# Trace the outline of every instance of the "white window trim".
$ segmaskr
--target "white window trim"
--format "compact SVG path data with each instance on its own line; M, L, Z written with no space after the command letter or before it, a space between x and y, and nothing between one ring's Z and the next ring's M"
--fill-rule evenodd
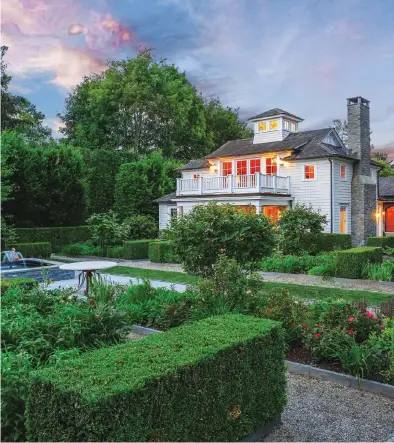
M220 162L220 176L224 176L223 171L224 169L223 164L226 163L232 163L232 174L230 175L234 174L234 167L236 164L236 162L234 166L234 160L224 160Z
M305 163L307 164L303 164L302 173L302 181L309 182L318 180L317 179L317 165L314 163ZM314 178L312 179L306 179L305 176L305 170L306 166L313 166L314 168Z
M339 177L340 181L344 182L348 181L348 173L347 169L348 169L346 164L342 163L340 164L339 165ZM342 178L341 175L341 168L344 167L345 169L345 178Z
M339 223L338 229L338 233L342 234L348 234L349 232L349 205L340 203L339 206L339 215L338 219ZM341 227L341 208L345 208L345 214L346 212L345 219L345 231L346 232L342 233L340 229Z

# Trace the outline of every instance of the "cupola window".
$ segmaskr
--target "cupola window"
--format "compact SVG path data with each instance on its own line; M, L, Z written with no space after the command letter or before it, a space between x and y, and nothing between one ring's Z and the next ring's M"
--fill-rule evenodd
M263 132L267 131L267 123L265 122L260 122L258 125L259 132Z
M270 122L270 131L272 131L277 130L279 125L278 120L273 120L271 121Z

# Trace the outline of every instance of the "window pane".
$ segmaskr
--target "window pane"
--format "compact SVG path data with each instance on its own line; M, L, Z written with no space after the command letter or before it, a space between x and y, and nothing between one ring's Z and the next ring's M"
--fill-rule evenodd
M340 168L340 176L341 180L345 180L346 178L346 167L343 165L341 165Z
M345 234L347 231L347 208L342 206L340 208L340 233Z
M276 175L277 173L277 159L275 158L267 158L266 161L266 174L269 175Z
M305 172L305 179L314 179L315 177L315 167L312 165L307 165L304 170Z
M274 121L270 121L270 128L271 132L272 130L276 130L278 127L278 121L276 120L272 120Z
M247 161L245 160L239 160L241 161L237 161L237 175L247 175Z
M223 162L222 165L222 170L223 176L231 175L232 173L232 162Z
M260 122L258 125L258 130L261 132L263 132L267 130L267 123L265 122Z
M261 163L260 159L253 159L251 160L250 161L250 174L251 174L260 173Z

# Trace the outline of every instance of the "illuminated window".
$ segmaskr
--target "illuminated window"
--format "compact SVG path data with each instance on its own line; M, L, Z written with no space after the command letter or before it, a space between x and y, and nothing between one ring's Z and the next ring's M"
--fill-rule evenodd
M315 173L315 166L313 165L305 165L304 168L304 176L305 180L313 180L316 178Z
M291 132L296 132L297 130L297 124L295 122L291 122Z
M252 174L259 173L261 170L261 160L259 159L251 159L250 162L250 174L254 175Z
M347 207L345 206L340 206L340 233L342 234L346 234L347 232Z
M239 212L243 212L247 214L251 213L255 214L256 212L256 207L251 205L237 205L235 206L238 211Z
M232 173L232 162L230 161L228 162L222 162L222 175L224 176L231 175Z
M344 165L340 165L340 179L342 180L346 180L346 166Z
M290 121L286 120L284 120L284 129L288 131L291 131L291 125Z
M277 130L278 128L278 122L277 120L273 120L271 121L270 122L270 131Z
M193 174L193 179L198 179L200 176L200 174Z
M269 175L277 175L277 159L275 158L266 158L266 174Z
M247 160L240 160L236 162L237 168L237 175L247 175Z
M283 210L286 207L280 206L263 206L262 211L265 217L272 219L275 222L277 222L280 216L280 214Z
M265 122L261 122L258 124L258 128L259 132L262 132L267 131L267 123Z

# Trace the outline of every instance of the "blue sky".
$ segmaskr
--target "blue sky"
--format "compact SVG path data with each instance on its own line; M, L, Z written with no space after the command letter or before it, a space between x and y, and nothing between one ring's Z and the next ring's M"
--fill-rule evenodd
M346 97L361 95L371 101L372 143L394 154L394 0L145 0L15 0L8 0L2 4L3 44L9 45L9 69L14 76L13 90L26 96L46 114L49 123L55 130L59 126L55 115L63 110L65 95L87 74L104 70L108 59L134 56L139 45L154 48L156 56L165 58L186 72L192 83L206 96L217 95L224 104L240 109L240 115L244 118L274 107L282 108L304 118L303 129L329 125L334 118L346 118ZM73 32L69 35L70 25L74 25Z

